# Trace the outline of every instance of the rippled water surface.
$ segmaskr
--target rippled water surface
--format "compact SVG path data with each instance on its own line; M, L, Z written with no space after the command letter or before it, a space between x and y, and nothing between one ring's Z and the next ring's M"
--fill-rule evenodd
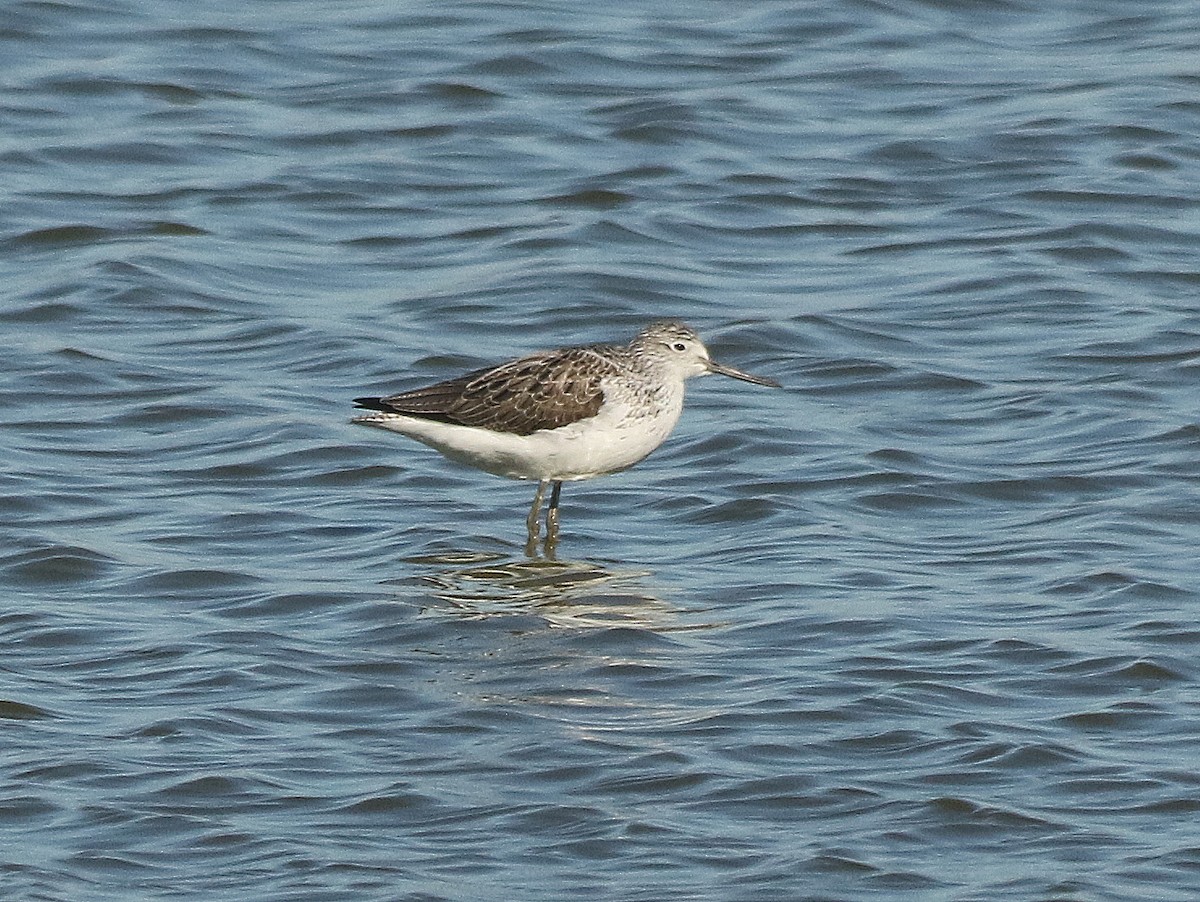
M0 15L0 263L3 348L0 495L0 895L9 900L787 900L1193 900L1200 897L1200 393L1200 21L1191 2L550 3L48 2L8 2ZM721 360L783 381L783 392L715 378L693 382L683 422L663 449L628 473L566 487L557 561L523 554L529 487L465 469L406 439L349 425L351 397L404 389L545 346L623 339L663 315L694 323Z

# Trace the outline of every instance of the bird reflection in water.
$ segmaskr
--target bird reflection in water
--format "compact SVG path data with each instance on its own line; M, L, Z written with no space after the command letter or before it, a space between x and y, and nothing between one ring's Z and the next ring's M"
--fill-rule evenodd
M640 583L653 574L644 570L612 570L591 562L560 561L549 559L513 560L501 555L469 552L418 556L405 559L410 563L438 566L437 570L422 577L434 587L432 595L452 606L461 616L474 617L521 614L538 616L554 626L581 627L627 626L659 630L682 628L675 620L676 609L646 590Z

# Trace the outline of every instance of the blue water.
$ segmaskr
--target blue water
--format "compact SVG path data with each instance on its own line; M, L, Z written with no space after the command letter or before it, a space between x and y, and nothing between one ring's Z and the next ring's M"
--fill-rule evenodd
M1200 84L1193 2L728 4L352 3L9 2L0 11L0 320L6 357L0 389L0 897L16 900L1060 900L1200 898L1200 628L1200 406ZM524 555L524 516L533 488L455 466L415 442L350 425L351 397L406 389L546 346L620 340L664 315L696 325L719 360L784 382L780 392L715 378L692 382L684 419L665 447L628 473L566 486L557 561Z

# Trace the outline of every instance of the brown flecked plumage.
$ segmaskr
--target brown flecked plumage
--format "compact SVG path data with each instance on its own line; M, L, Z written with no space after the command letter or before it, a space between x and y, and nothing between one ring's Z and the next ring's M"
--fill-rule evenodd
M611 350L605 347L571 348L541 352L495 367L480 370L426 387L382 398L359 398L354 401L360 407L523 436L545 429L554 429L597 415L604 400L601 382L604 376L621 376L621 368L603 354Z

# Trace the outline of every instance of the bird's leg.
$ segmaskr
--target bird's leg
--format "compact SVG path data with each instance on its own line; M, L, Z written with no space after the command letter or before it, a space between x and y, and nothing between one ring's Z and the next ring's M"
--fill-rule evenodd
M535 554L539 533L541 508L544 495L549 480L543 480L539 482L527 520L527 536L526 553L531 555Z
M548 548L557 542L559 530L558 508L562 485L562 480L554 481L546 517L547 534L546 541Z

